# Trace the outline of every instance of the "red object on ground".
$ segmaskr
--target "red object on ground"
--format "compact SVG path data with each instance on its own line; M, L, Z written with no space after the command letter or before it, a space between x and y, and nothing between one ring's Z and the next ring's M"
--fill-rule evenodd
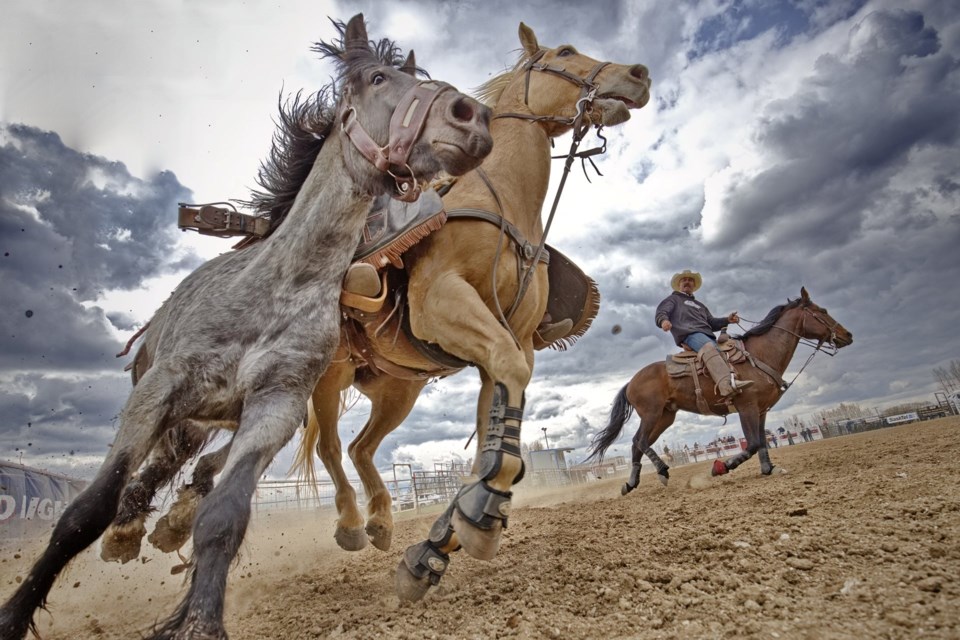
M720 475L725 475L728 471L723 460L718 459L714 461L711 472L711 475L715 476Z

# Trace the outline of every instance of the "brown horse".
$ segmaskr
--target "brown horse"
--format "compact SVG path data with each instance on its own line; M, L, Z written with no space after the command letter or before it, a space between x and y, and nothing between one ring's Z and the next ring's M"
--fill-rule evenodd
M853 343L852 334L810 299L806 288L801 288L801 297L771 310L763 321L739 337L757 366L747 363L736 365L738 378L755 382L733 398L748 449L727 460L715 460L712 475L723 475L758 453L763 475L770 475L773 470L766 444L764 427L767 412L781 397L787 386L782 377L801 339L816 340L818 350L826 343L835 350ZM588 458L601 458L619 436L634 408L642 421L633 440L631 473L620 491L624 496L638 485L643 454L654 464L663 484L669 477L668 468L651 447L666 429L673 424L678 410L704 415L697 402L697 389L691 376L675 377L668 376L665 361L647 364L616 395L607 426L593 438ZM705 400L719 414L726 415L727 410L707 377L701 376L700 386Z
M363 345L347 326L339 353L316 386L312 395L313 410L300 458L311 466L313 442L336 486L339 517L336 538L345 549L360 549L370 539L379 549L389 549L392 532L391 497L372 460L380 441L404 421L429 379L450 374L472 363L478 368L482 384L477 407L478 447L473 472L479 480L466 486L437 524L438 535L409 549L398 572L400 597L418 599L446 568L447 553L460 546L474 557L490 559L496 552L509 508L510 488L522 475L519 440L525 389L532 374L535 347L542 346L536 333L547 306L548 284L546 263L535 256L545 228L541 219L550 173L552 140L581 124L619 124L649 100L650 77L644 65L601 63L566 45L548 49L540 46L533 31L522 23L518 31L523 50L517 67L485 83L478 95L493 108L493 150L481 168L460 178L442 199L449 218L445 225L404 254L405 271L393 270L391 286L405 289L407 304L393 307L394 315L362 325ZM341 392L352 385L372 401L370 419L348 449L367 493L370 517L366 524L341 464L341 447L337 433ZM417 345L412 347L399 325L407 323Z

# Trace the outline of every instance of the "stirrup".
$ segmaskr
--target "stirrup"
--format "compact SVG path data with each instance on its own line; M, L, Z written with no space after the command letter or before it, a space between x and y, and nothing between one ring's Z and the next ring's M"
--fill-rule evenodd
M386 270L380 275L372 265L365 263L353 263L344 278L340 298L341 305L370 313L376 313L382 308L386 300L388 291L386 279Z

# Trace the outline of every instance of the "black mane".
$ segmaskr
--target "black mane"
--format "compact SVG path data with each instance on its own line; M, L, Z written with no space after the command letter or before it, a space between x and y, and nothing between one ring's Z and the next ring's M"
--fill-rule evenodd
M796 307L800 305L801 301L799 298L794 300L789 300L786 304L777 306L772 309L763 320L740 336L733 335L732 337L743 340L753 336L757 336L765 334L770 330L781 315L788 310Z
M298 192L306 180L334 124L337 104L341 94L340 89L344 84L358 81L370 67L384 65L400 68L405 60L399 47L389 38L369 42L369 47L346 47L344 41L346 26L344 22L331 20L339 35L334 42L317 42L310 48L324 59L330 59L336 64L338 77L315 93L304 98L301 91L285 99L281 95L279 101L279 117L269 156L261 163L256 182L261 188L252 191L250 199L238 203L254 210L255 214L270 217L269 235L279 226L291 208Z

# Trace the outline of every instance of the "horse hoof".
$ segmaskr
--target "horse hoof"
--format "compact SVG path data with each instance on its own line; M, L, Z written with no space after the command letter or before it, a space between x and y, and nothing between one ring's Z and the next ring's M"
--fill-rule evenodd
M728 470L723 460L718 459L714 461L711 470L711 475L714 476L724 475L728 473Z
M659 475L658 473L658 478L663 487L667 487L669 482L669 477L664 475Z
M500 547L502 528L502 521L497 520L491 529L485 530L478 528L461 516L458 510L454 509L451 520L453 528L458 536L457 540L465 552L472 557L481 560L490 560L495 557Z
M624 496L631 492L635 487L628 484L629 483L624 483L621 488L621 495Z
M158 520L153 532L148 537L148 541L156 548L165 553L170 553L179 550L186 542L190 538L191 532L190 528L183 529L179 529L173 526L168 515L162 517Z
M338 545L343 549L349 551L359 551L366 547L368 541L365 532L360 528L349 528L337 526L334 537Z
M101 548L101 559L108 562L116 561L126 563L139 557L142 538L147 533L143 520L137 519L123 525L111 525L104 535Z
M782 467L778 466L774 466L771 470L770 475L783 475L789 473L787 472L789 471Z
M374 547L382 551L389 551L392 540L392 529L380 524L372 522L368 522L365 528L365 532Z
M402 558L397 567L395 577L395 587L396 593L401 601L413 602L421 600L431 586L429 575L419 578L413 575Z

